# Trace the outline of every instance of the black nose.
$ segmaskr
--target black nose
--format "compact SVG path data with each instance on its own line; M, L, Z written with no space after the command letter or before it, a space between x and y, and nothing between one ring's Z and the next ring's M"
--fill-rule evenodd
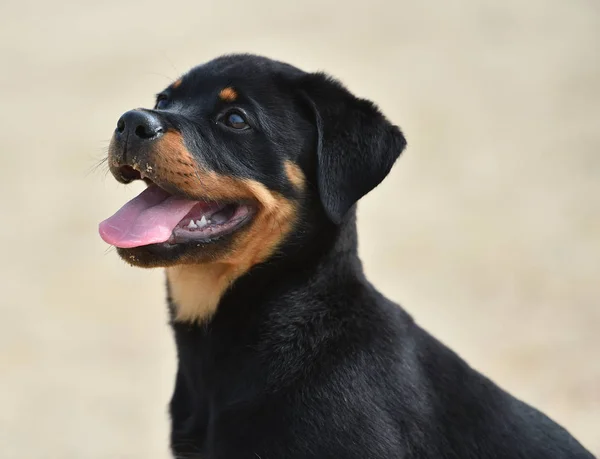
M131 110L122 115L118 121L116 131L120 134L126 134L128 138L132 139L134 136L140 139L146 140L150 140L160 136L163 132L163 128L161 123L157 116L148 112L140 110Z

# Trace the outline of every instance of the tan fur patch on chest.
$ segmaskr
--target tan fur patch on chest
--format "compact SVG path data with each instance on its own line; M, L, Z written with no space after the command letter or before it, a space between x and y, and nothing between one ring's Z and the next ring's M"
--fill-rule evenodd
M203 321L209 319L215 312L222 295L234 277L233 266L220 263L198 265L182 265L166 268L166 273L170 288L171 298L176 307L176 321Z

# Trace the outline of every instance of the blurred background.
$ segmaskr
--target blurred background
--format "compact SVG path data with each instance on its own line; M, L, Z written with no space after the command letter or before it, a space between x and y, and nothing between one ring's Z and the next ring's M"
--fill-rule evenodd
M307 70L325 70L341 79L357 95L372 99L404 130L410 145L390 176L359 206L360 250L369 276L378 287L413 314L418 322L502 387L539 408L566 427L596 455L600 452L600 4L593 0L426 1L268 2L81 0L2 0L0 7L0 111L2 246L0 273L0 454L3 459L167 459L168 428L167 405L173 386L175 359L165 306L162 271L127 267L99 238L96 225L142 189L139 184L127 188L93 167L104 155L118 116L130 108L153 105L153 95L194 65L223 53L249 51L284 60Z

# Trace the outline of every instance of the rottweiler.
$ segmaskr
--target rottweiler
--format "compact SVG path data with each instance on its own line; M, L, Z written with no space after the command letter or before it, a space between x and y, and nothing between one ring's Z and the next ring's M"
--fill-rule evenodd
M354 96L341 82L322 72L308 73L288 64L252 54L228 54L195 67L157 95L154 109L134 109L119 118L108 150L109 169L119 182L146 181L147 188L99 226L101 237L131 266L165 268L168 303L179 363L170 404L172 454L177 458L230 459L417 459L528 459L593 458L579 442L547 416L505 392L416 324L402 308L382 295L365 277L357 251L356 203L384 179L407 144L401 130L390 122L373 102Z

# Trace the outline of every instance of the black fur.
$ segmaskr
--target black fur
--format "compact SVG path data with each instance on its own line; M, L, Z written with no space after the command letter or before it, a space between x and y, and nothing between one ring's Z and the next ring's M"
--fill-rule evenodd
M354 204L383 180L406 144L400 130L388 122L372 103L352 96L341 84L321 74L308 74L286 64L251 55L225 56L192 70L173 94L167 108L156 111L182 134L189 149L203 162L223 174L254 178L299 204L299 222L274 256L237 280L221 299L216 314L202 325L172 321L177 349L178 369L170 410L172 421L171 448L177 458L230 459L492 459L593 458L568 432L535 409L509 395L418 326L404 310L380 294L365 278L358 254ZM251 101L245 107L260 128L247 134L224 132L209 121L216 90L230 83ZM284 179L283 159L299 164L308 180L300 194Z
M391 126L373 103L367 100L357 98L351 94L339 83L323 74L317 74L307 77L303 87L315 111L315 121L318 133L317 155L318 161L317 173L319 190L324 207L331 220L339 224L346 213L359 199L378 185L387 175L400 154L406 145L405 139L397 126Z

